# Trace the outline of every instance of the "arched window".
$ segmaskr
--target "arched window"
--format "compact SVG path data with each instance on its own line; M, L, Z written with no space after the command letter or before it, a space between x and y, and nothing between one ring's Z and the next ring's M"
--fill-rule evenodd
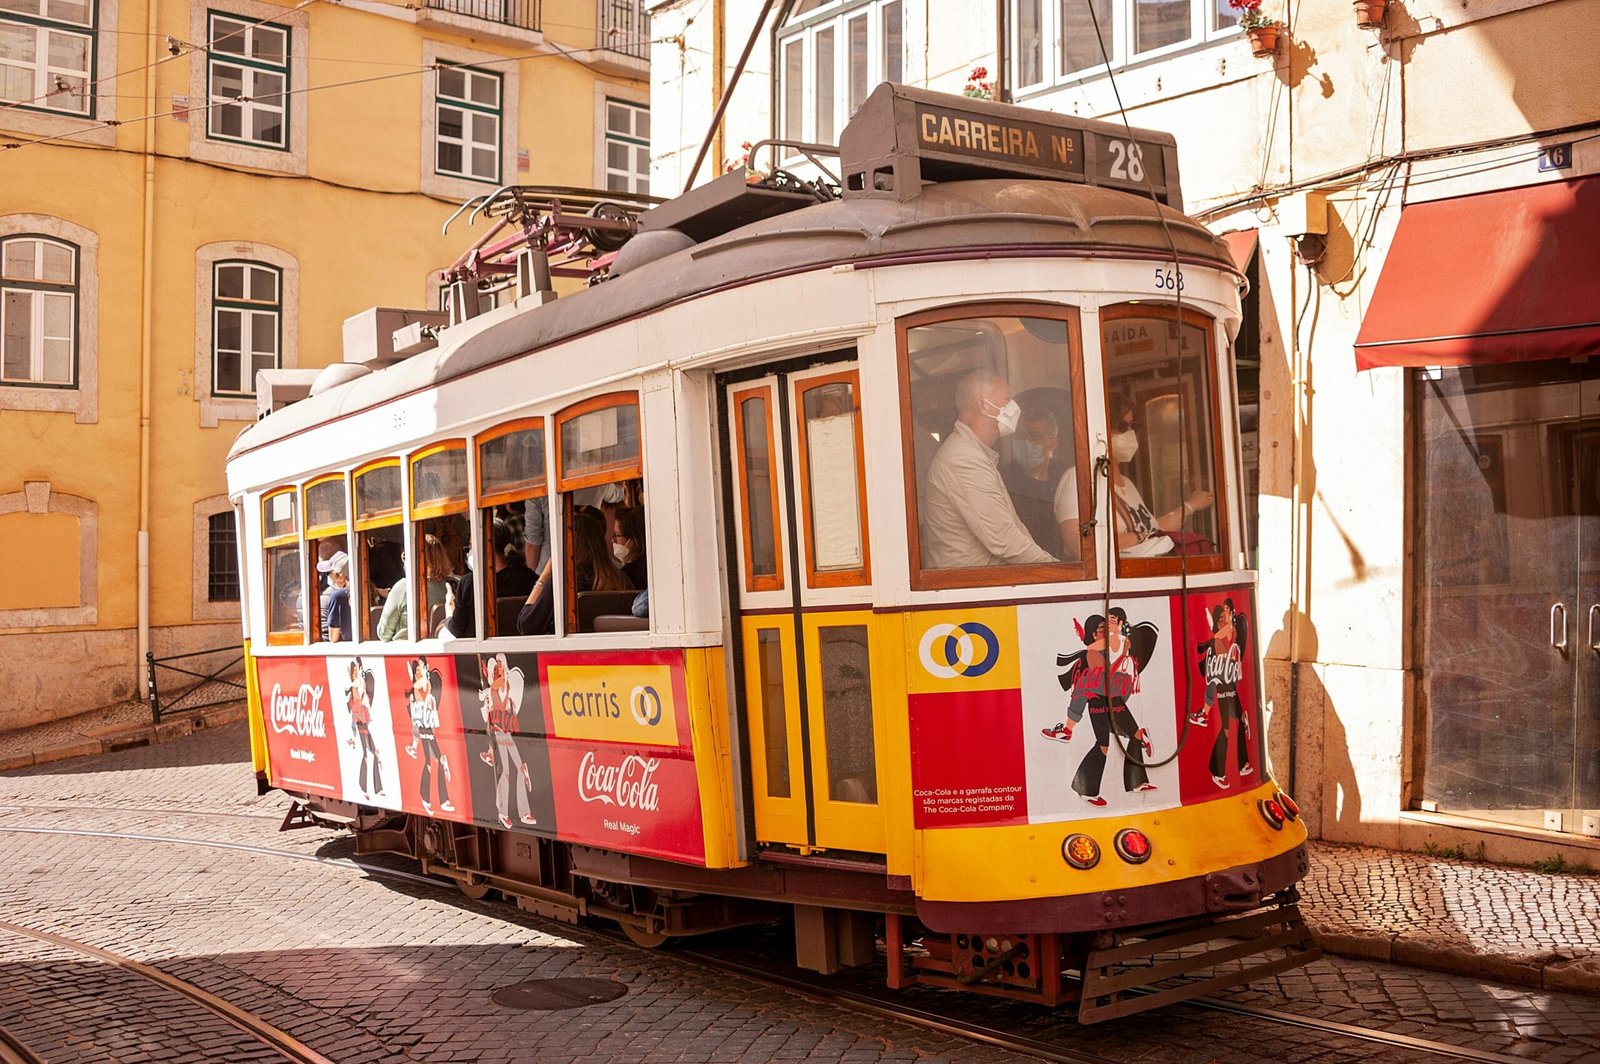
M77 385L77 361L79 252L77 245L35 234L22 234L0 240L0 383L70 388Z
M223 396L253 396L257 371L279 368L282 334L283 299L281 270L266 263L236 260L217 261L213 269L212 395Z

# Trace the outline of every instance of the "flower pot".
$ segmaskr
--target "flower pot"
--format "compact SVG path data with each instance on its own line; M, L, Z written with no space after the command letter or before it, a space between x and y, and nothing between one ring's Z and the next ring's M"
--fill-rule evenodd
M1383 27L1387 0L1354 0L1354 9L1358 27L1365 29L1377 29Z
M1272 55L1277 51L1280 28L1277 23L1267 25L1248 27L1246 31L1250 41L1253 54L1257 57L1264 57Z

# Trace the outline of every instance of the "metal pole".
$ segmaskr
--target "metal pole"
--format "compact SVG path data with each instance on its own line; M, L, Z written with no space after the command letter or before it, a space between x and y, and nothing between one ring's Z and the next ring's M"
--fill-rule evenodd
M742 52L732 76L717 105L708 130L688 175L683 191L687 192L692 188L699 169L703 162L731 99L732 94L744 70L756 42L759 38L776 0L766 0ZM784 13L792 6L793 0L785 0Z
M149 702L152 714L152 724L159 724L161 716L156 676L157 668L153 651L147 651L145 655L147 670L147 685Z

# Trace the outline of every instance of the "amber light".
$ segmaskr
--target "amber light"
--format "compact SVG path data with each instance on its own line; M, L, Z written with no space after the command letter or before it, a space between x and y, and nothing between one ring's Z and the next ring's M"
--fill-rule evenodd
M1258 808L1262 816L1274 830L1281 830L1285 820L1284 810L1277 800L1272 798L1259 800Z
M1088 869L1097 864L1100 858L1100 848L1092 838L1083 834L1074 834L1067 837L1062 844L1062 856L1072 867L1079 869Z
M1133 864L1140 864L1147 860L1152 853L1152 845L1148 837L1137 829L1128 828L1118 832L1114 840L1114 846L1119 856L1126 861Z
M1277 792L1275 799L1288 819L1292 821L1300 819L1300 809L1290 796L1282 792Z

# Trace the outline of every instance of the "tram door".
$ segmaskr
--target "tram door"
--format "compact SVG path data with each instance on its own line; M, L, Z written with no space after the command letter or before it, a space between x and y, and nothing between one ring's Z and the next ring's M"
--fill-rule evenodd
M738 592L737 603L745 681L743 706L749 741L757 841L809 851L819 849L883 853L885 830L878 802L877 724L872 687L870 577L859 382L856 364L852 361L723 382L729 432L725 465L731 483Z

